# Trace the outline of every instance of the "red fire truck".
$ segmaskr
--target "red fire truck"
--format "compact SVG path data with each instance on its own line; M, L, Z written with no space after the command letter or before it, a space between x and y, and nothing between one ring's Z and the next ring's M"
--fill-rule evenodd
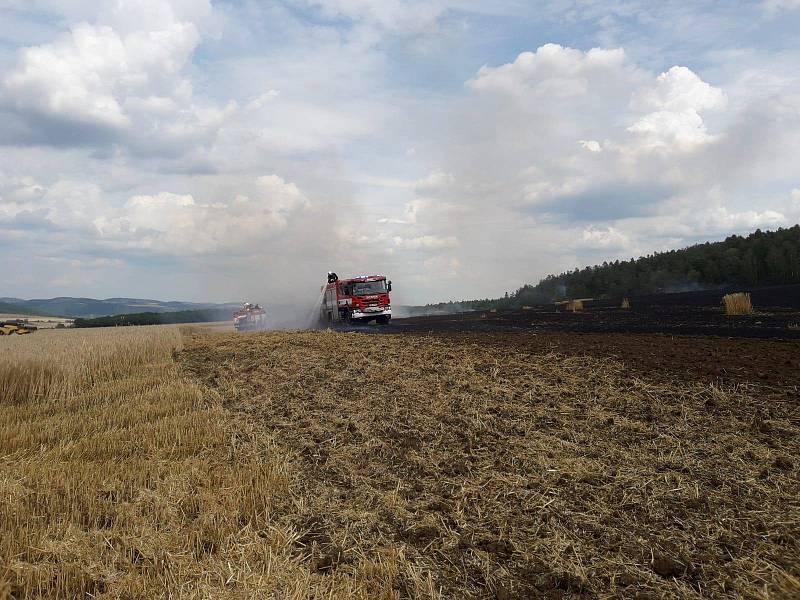
M244 303L243 308L233 313L234 327L236 331L249 331L263 329L266 327L266 311L258 304Z
M323 324L346 323L355 322L366 323L373 320L380 324L386 324L390 321L392 313L389 294L392 289L391 281L387 281L386 277L381 275L361 275L348 279L339 279L336 273L328 272L328 284L323 287L320 315Z

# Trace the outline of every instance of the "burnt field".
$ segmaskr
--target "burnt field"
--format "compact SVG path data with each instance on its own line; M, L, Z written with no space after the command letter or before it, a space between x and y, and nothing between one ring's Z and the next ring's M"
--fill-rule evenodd
M181 370L218 396L235 433L230 443L245 455L255 446L284 461L289 486L274 491L260 513L264 537L273 554L304 575L304 585L321 597L406 598L529 598L798 597L800 590L799 368L800 342L645 335L513 332L445 333L387 335L323 332L190 335L177 357Z
M800 285L751 289L754 314L734 316L725 315L721 297L729 290L716 290L645 296L630 298L631 308L621 309L621 301L598 300L586 302L583 311L573 312L551 305L538 305L516 310L490 310L420 316L393 320L386 332L525 331L551 331L617 333L663 333L679 335L708 335L733 337L800 339Z

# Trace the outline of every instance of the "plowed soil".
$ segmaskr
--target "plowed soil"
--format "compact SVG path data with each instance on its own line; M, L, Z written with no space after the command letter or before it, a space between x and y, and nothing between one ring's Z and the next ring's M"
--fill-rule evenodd
M800 417L797 384L798 344L749 340L741 347L661 336L601 336L570 334L400 335L319 332L194 335L179 358L184 370L220 393L226 410L248 436L258 436L291 459L292 488L266 509L275 526L293 531L297 557L316 578L337 577L357 583L370 580L363 558L397 564L386 598L432 598L779 597L800 597Z
M476 311L461 313L420 316L395 320L383 331L404 333L449 332L571 332L594 333L662 333L672 335L687 335L771 339L800 339L800 312L792 309L761 311L751 315L729 316L719 307L684 305L650 305L624 309L587 303L585 310L578 312L556 309L552 305L532 307L527 310Z

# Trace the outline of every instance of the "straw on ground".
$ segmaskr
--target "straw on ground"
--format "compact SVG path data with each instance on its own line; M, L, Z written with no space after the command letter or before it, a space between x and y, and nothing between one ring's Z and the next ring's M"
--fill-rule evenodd
M743 293L734 293L723 296L723 301L727 315L745 315L753 313L753 307L751 301L751 297L749 293Z
M696 597L727 594L755 597L791 597L798 594L797 480L798 426L790 405L771 401L769 390L633 378L617 360L524 351L510 345L492 345L472 337L382 336L324 332L211 335L165 327L44 332L3 341L0 353L0 598L411 598L578 596Z

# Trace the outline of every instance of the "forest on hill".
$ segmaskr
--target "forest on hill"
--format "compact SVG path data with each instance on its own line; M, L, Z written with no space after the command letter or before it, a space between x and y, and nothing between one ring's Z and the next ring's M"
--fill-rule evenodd
M443 303L427 305L431 308L453 309L510 308L550 302L567 298L612 298L734 286L761 286L800 283L800 224L795 226L766 232L758 230L746 236L733 235L720 242L708 242L681 249L655 253L636 259L609 262L545 277L535 285L527 284L502 298Z
M92 318L75 318L74 327L79 328L167 324L199 323L206 322L227 321L232 319L232 311L228 309L206 309L202 310L190 310L167 312L147 312L115 315Z
M0 301L0 313L4 314L21 315L35 315L48 316L47 313L43 314L28 307L17 304L4 301Z

